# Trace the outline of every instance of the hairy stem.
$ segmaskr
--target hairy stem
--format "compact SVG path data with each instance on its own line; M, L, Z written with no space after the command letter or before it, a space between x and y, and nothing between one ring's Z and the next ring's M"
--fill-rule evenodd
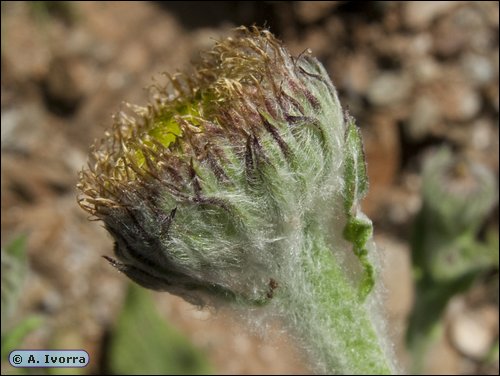
M309 231L304 242L303 263L300 273L304 274L305 285L299 291L287 291L287 295L284 299L284 314L293 331L301 340L319 371L338 374L390 374L395 372L393 363L372 320L373 314L368 303L363 303L359 297L358 290L348 279L342 266L337 259L319 231Z

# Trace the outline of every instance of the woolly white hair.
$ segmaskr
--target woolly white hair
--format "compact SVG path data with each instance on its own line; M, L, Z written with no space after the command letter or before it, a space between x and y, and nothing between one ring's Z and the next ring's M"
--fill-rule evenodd
M307 52L295 58L266 30L242 28L237 35L218 43L191 75L169 76L169 86L156 89L152 104L145 107L134 107L135 115L118 114L111 132L93 148L88 170L82 170L79 187L82 192L81 206L101 220L114 238L117 261L108 258L113 265L142 286L176 294L198 305L229 303L236 307L265 306L269 316L280 318L310 354L319 372L382 373L394 371L394 366L371 314L373 301L365 299L375 283L375 271L368 245L372 232L371 221L359 211L358 203L367 191L366 171L361 138L352 118L343 113L335 90L322 65Z

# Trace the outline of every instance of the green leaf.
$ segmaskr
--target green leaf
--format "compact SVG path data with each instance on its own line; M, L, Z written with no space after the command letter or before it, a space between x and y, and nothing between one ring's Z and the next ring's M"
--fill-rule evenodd
M7 253L11 255L15 258L23 262L26 258L26 245L27 239L25 235L20 235L22 236L19 236L15 239L5 248Z
M1 358L6 359L10 352L20 347L25 337L30 333L38 328L42 324L43 320L42 316L37 316L33 315L23 320L19 323L4 333L1 338Z
M498 187L491 172L483 166L455 154L447 148L442 148L429 158L424 165L422 191L423 205L415 220L411 242L413 267L416 278L416 294L414 307L409 319L407 335L407 345L413 356L413 373L421 373L428 347L442 331L442 316L450 299L457 294L466 292L480 276L498 267L498 238L489 234L486 243L478 241L478 231L497 200Z
M183 336L166 322L157 312L149 292L135 285L130 285L123 310L118 319L117 325L112 336L109 360L109 371L113 374L204 374L211 373L211 368L205 356L198 350Z
M8 245L1 250L1 310L2 334L9 329L17 309L19 297L24 283L28 267L27 263L26 248L26 236L19 236Z

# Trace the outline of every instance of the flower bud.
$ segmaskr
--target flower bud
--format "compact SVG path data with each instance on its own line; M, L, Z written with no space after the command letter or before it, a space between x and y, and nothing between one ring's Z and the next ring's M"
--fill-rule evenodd
M343 113L335 90L322 65L308 51L295 58L267 30L239 28L235 35L218 43L189 74L166 75L168 82L164 87L153 86L151 103L145 107L130 106L132 114L121 112L115 116L112 129L92 148L88 168L80 172L81 207L102 221L115 241L115 259L105 257L111 264L144 287L171 292L197 305L228 302L237 307L268 305L270 314L283 319L283 323L314 360L315 368L322 372L351 373L388 373L395 369L387 344L380 336L374 308L376 299L365 299L375 283L372 256L367 245L372 235L372 223L359 211L359 201L367 191L366 168L360 134L352 118Z
M361 141L352 119L345 119L335 90L321 64L307 52L294 58L271 33L265 30L240 28L235 35L218 43L189 74L167 75L168 85L152 88L152 102L145 107L130 106L133 114L121 112L115 116L112 128L92 149L88 168L81 172L78 187L83 194L79 201L81 207L102 221L114 239L116 260L105 257L118 269L144 287L171 292L197 304L205 304L207 296L259 304L266 302L285 281L284 275L299 264L308 228L318 227L329 236L332 244L345 238L354 244L354 251L365 270L364 295L370 290L373 280L364 245L371 235L371 222L357 214L357 202L365 193L367 184Z

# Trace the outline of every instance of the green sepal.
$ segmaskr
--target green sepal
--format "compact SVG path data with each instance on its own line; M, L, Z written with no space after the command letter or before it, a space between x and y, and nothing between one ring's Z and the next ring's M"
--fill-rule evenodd
M347 117L347 126L345 134L344 153L344 207L346 212L350 212L357 201L363 198L366 194L368 190L368 182L365 158L361 136L360 132L354 121L351 117Z
M370 238L372 237L373 229L371 222L367 217L356 217L350 216L343 232L344 238L353 244L353 251L359 260L364 271L364 274L359 284L358 296L363 301L372 290L375 283L375 273L373 265L370 262L368 258L368 253L367 244Z
M365 158L362 141L359 129L355 124L353 118L347 116L347 126L345 134L344 155L344 189L343 193L344 201L344 207L347 217L347 221L343 233L344 238L353 244L353 251L359 260L364 271L364 274L360 282L358 294L361 300L364 300L371 291L375 283L375 275L374 268L368 258L368 254L367 243L372 236L373 230L371 221L366 217L356 214L356 203L366 195L368 188L368 182Z

